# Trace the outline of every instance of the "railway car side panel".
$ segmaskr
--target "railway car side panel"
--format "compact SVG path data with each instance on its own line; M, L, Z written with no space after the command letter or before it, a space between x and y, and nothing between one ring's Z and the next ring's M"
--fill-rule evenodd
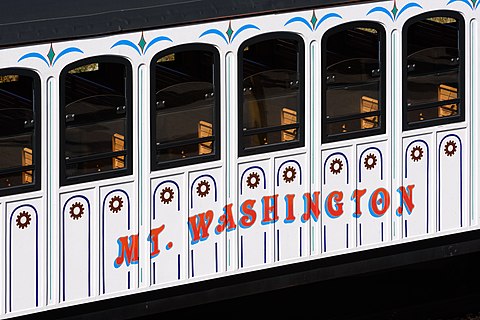
M465 227L469 225L465 212L468 208L465 201L467 191L465 182L469 165L465 162L469 152L465 147L466 143L465 130L456 130L454 131L437 133L437 171L438 169L437 178L437 230L440 231Z
M93 257L98 251L94 250L93 243L94 231L92 227L92 223L94 219L98 219L98 208L94 205L95 193L95 188L90 188L83 190L79 190L69 193L65 193L60 196L60 203L61 213L60 222L61 226L60 255L60 301L70 301L90 297L94 292L93 287L92 278L93 264L92 266Z
M5 287L6 291L5 294L6 312L11 312L34 308L42 305L43 291L41 286L44 269L43 266L45 262L43 254L44 250L42 239L44 236L45 216L42 209L42 198L33 198L28 200L14 201L6 203L5 227L6 225L5 240L6 257L5 264L6 282Z
M275 261L285 260L309 256L311 245L311 224L317 222L320 218L320 209L319 204L320 198L318 192L311 194L310 191L308 170L304 154L299 154L288 157L279 157L275 159L275 180L274 193L277 197L277 204L278 220L275 221L275 229L274 233L275 243Z
M135 204L136 200L133 183L126 183L121 185L101 187L100 190L100 251L100 261L101 265L100 272L100 288L102 294L122 291L138 287L138 267L139 259L138 255L139 251L138 247L140 242L138 234L138 215Z
M402 231L403 237L412 237L424 235L434 231L433 227L436 220L434 213L435 195L432 190L434 184L433 169L435 154L431 152L432 146L432 134L424 134L403 139L403 144L402 187L397 190L401 202L395 213L397 216L402 217Z
M356 189L352 195L355 205L353 216L356 218L357 237L356 241L357 246L377 244L390 240L390 234L392 219L391 213L392 203L390 176L390 165L391 159L387 143L389 141L383 141L373 144L357 145L357 182Z
M351 248L355 242L356 234L356 222L352 214L352 207L349 198L355 189L355 183L352 178L355 174L354 157L354 151L352 147L344 147L322 152L322 188L321 192L322 196L322 204L324 204L324 210L322 222L322 252L332 252Z
M187 250L188 247L187 242L188 210L186 207L188 194L185 187L185 174L178 174L152 180L152 188L153 192L152 201L151 226L149 240L151 248L150 252L151 284L164 283L184 279L188 273L186 271L188 259Z

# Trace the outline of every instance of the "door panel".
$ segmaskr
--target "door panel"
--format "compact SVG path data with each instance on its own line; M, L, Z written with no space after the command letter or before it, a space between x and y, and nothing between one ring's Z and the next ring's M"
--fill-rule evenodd
M301 257L309 254L310 245L309 241L310 237L310 227L311 219L318 219L319 217L304 213L304 202L309 201L310 195L305 195L309 190L309 186L308 175L304 174L307 169L305 162L305 154L299 154L275 159L275 195L278 195L277 209L278 215L278 219L275 223L275 261L284 260Z
M188 210L185 208L187 192L184 187L184 173L172 176L164 177L158 179L152 180L152 185L153 195L152 199L151 230L149 239L151 246L151 284L164 283L184 279L186 275L187 247L187 235L186 228L188 219L187 214Z
M391 217L391 201L389 177L389 169L390 157L388 156L387 141L366 144L364 145L357 145L357 152L358 158L357 163L358 167L357 178L357 190L356 195L352 197L356 205L354 216L356 217L357 241L357 246L379 243L386 241L389 233Z
M137 225L138 217L134 210L135 206L134 187L134 183L126 183L124 184L100 188L101 210L100 216L101 218L101 235L100 239L101 243L101 293L108 293L117 292L130 289L137 287L138 279L138 247L140 242Z
M70 193L61 194L60 200L62 205L61 226L61 286L61 301L70 301L91 296L92 292L91 288L92 256L92 232L91 227L92 217L98 216L93 211L92 203L95 194L94 189L89 189L85 190L80 190Z
M330 252L338 250L350 248L352 245L352 235L355 231L355 222L352 217L349 198L353 191L355 184L352 180L354 166L351 166L353 157L353 147L346 147L322 152L323 165L322 182L322 203L324 203L325 210L322 220L322 252Z
M273 237L275 214L275 203L279 201L273 195L271 167L269 160L260 160L239 164L238 170L239 192L238 196L239 210L238 224L239 244L239 267L243 268L270 263L273 261Z
M12 202L6 204L6 258L6 308L7 312L23 310L39 306L42 293L40 286L42 266L44 262L44 258L41 254L42 238L42 233L44 222L44 215L42 209L42 198L28 199Z

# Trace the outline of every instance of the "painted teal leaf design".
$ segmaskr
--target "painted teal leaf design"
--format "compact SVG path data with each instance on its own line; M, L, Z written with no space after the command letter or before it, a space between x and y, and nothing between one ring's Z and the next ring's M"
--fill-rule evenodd
M76 47L69 47L65 49L64 49L57 55L53 49L53 45L51 45L49 50L47 54L45 55L42 54L37 52L32 52L25 54L19 58L17 62L30 58L39 59L43 61L50 67L54 65L61 57L70 53L84 53L82 50Z
M244 25L241 27L236 31L233 30L231 26L231 22L230 22L226 32L223 32L218 29L209 29L200 34L199 38L203 37L207 35L216 35L220 37L224 40L226 44L232 43L237 36L244 31L249 29L253 29L260 30L260 28L252 24L248 24Z
M477 8L480 2L477 2L477 0L451 0L446 4L449 5L456 2L461 2L466 4L473 10Z
M294 17L288 20L284 25L285 26L286 26L292 23L298 22L302 23L308 27L311 31L317 30L320 25L325 21L331 18L338 18L343 19L343 18L340 14L336 13L331 13L325 14L322 18L318 19L316 18L314 10L311 17L310 22L305 19L306 18L300 17Z
M412 2L408 3L399 10L398 9L396 5L396 1L394 1L394 5L391 11L383 7L375 7L371 9L371 10L367 12L367 15L378 12L386 14L392 21L395 21L402 13L411 8L419 8L423 9L423 7L419 4L415 2Z

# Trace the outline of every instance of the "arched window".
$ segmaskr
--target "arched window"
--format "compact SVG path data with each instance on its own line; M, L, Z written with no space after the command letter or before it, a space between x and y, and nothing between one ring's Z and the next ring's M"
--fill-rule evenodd
M61 181L63 185L109 178L132 173L132 95L131 91L132 79L130 63L126 59L112 56L103 56L82 60L67 66L61 73L61 136Z
M0 152L1 156L0 167L0 194L3 195L36 190L40 189L40 173L41 145L40 122L41 118L40 111L40 80L37 74L30 71L18 69L5 69L0 71Z
M219 54L213 46L199 44L194 45L184 45L165 50L156 55L151 62L151 142L151 160L152 170L220 159L220 75Z
M368 136L385 133L385 32L381 24L369 22L353 22L336 27L326 32L322 41L322 81L323 85L322 96L322 142L328 142Z
M403 66L404 76L403 99L404 103L403 114L403 126L404 130L419 128L454 122L463 121L465 117L464 110L464 22L461 15L453 12L444 11L430 13L413 18L406 22L403 33Z
M247 40L240 46L238 55L239 107L239 155L245 155L300 147L304 145L304 46L302 38L295 34L289 33L273 33L259 36Z

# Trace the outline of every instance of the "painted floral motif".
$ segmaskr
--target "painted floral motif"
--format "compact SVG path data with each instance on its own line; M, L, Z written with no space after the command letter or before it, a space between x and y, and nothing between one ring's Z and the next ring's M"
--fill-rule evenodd
M469 6L472 10L475 10L479 5L480 1L478 0L448 0L450 1L446 4L449 5L453 3L460 2L464 3Z
M390 10L383 7L377 6L379 7L375 7L368 12L367 15L369 15L373 13L380 12L386 14L392 21L396 21L405 11L411 8L419 8L423 9L423 7L419 4L415 2L410 2L408 3L404 6L399 9L397 6L396 0L394 0L393 8Z
M303 17L297 16L290 19L283 25L286 26L293 23L302 23L308 27L311 31L315 31L325 20L332 18L338 18L343 19L342 16L336 13L328 13L319 19L317 18L314 10L313 9L312 14L312 15L309 21Z
M251 189L254 189L259 185L260 181L260 177L258 173L254 172L250 173L246 180L246 182L247 186Z
M112 213L118 213L121 209L123 206L123 201L122 197L118 196L113 196L109 202L109 208Z
M174 42L169 37L163 36L159 36L154 38L150 41L146 41L146 40L142 31L141 36L139 42L136 44L133 42L129 40L125 39L120 40L113 44L110 49L111 49L118 46L125 46L133 48L139 55L143 55L147 52L150 47L156 43L163 41L165 41Z
M69 214L70 212L70 216L73 220L77 220L79 219L83 216L84 212L84 206L80 202L76 202L70 207Z
M294 181L296 177L296 169L291 166L290 166L286 168L285 169L283 172L283 179L286 183L290 183Z
M422 159L424 153L422 148L420 146L417 146L413 147L410 155L412 160L415 162L416 162Z
M214 29L214 28L206 30L198 37L201 38L208 35L215 35L220 37L224 40L226 44L232 43L237 36L244 31L247 30L252 29L259 30L261 29L257 26L252 24L246 24L235 30L232 27L231 21L230 20L227 30L224 32L218 29Z
M210 185L206 180L202 180L204 181L199 182L197 186L197 192L198 196L203 197L204 197L209 194L210 190Z
M16 224L19 229L24 229L28 227L30 225L31 221L31 216L28 212L24 211L21 211L17 216L16 220Z
M376 166L377 162L377 158L373 153L372 155L371 153L367 155L364 160L364 165L367 170L371 170Z
M455 154L457 150L457 146L455 142L451 140L445 144L444 151L447 156L451 157Z
M53 48L53 44L51 44L50 48L47 54L45 55L42 54L37 52L32 52L25 54L19 58L17 62L19 62L23 60L32 58L37 59L39 59L43 61L47 64L47 66L51 67L62 57L67 54L74 53L84 53L82 50L76 47L69 47L65 49L64 49L59 53L57 55Z
M330 165L330 169L331 173L335 174L335 175L339 174L342 170L343 168L343 164L341 160L337 158L333 160L332 161Z
M166 188L163 188L159 195L160 199L163 204L168 204L173 201L174 196L174 192L172 188L168 187L164 187Z

